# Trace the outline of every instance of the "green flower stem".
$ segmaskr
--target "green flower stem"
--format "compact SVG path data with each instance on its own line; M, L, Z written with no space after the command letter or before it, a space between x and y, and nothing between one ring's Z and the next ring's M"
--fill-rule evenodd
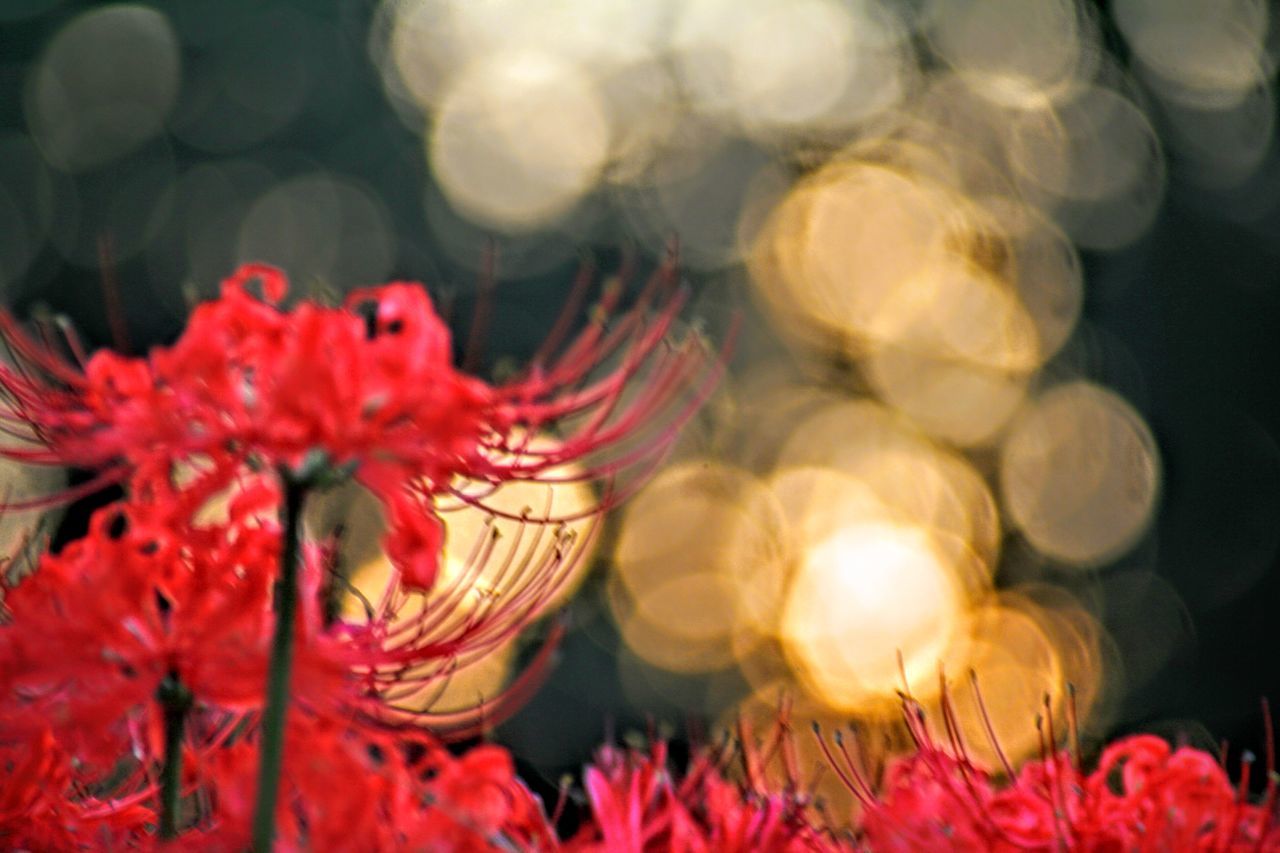
M182 752L185 719L193 704L191 692L177 679L176 675L171 674L164 679L158 689L157 696L163 707L165 745L161 781L161 811L159 827L160 838L168 840L177 838L181 824L181 798Z
M253 831L253 850L257 853L271 853L275 829L275 814L279 793L287 712L289 703L295 620L298 602L298 579L302 555L302 514L311 478L287 470L280 473L285 498L280 512L283 535L280 574L276 584L275 599L276 618L266 690L266 701L262 723L259 773Z

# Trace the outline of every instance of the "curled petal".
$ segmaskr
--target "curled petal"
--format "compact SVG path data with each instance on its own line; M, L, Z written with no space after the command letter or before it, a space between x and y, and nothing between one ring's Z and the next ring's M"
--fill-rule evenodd
M438 514L406 494L394 497L389 503L390 524L384 543L384 548L394 567L399 571L401 585L409 591L428 591L434 586L439 570L440 556L444 543L444 526Z

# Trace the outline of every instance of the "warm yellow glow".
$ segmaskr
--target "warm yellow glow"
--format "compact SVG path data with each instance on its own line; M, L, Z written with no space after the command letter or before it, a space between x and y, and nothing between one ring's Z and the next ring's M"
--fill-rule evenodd
M1039 363L1038 338L1033 321L1010 286L979 267L958 257L941 259L938 265L925 273L925 280L904 282L904 287L916 291L920 296L896 340L868 352L865 361L868 377L882 399L911 418L922 430L958 445L984 444L1003 426L1022 400L1028 371Z
M780 678L756 688L750 695L722 713L712 734L723 732L751 739L748 748L759 762L764 784L771 791L799 788L811 795L810 800L822 802L822 808L810 812L815 824L837 828L854 813L858 802L835 772L815 772L814 768L826 765L827 761L812 731L813 724L817 723L831 748L833 733L842 729L844 738L850 738L849 717L804 692L802 686L789 679ZM859 721L856 752L865 770L875 771L885 759L891 729L873 722ZM786 747L767 748L775 742L781 712L785 709L788 743ZM740 779L745 771L740 765L729 768Z
M963 600L946 566L923 530L885 523L853 524L809 549L797 571L782 618L781 636L789 657L806 687L835 707L848 711L893 710L897 691L902 688L896 656L902 654L908 685L913 691L927 691L962 612Z
M733 634L741 622L763 623L775 620L787 571L787 545L781 511L763 484L745 472L700 459L668 468L628 505L614 552L614 576L622 590L610 600L625 640L638 655L656 665L680 671L723 666L733 658Z
M520 554L548 548L550 530L557 525L528 524L505 518L492 517L482 509L463 507L442 514L446 531L446 541L442 558L439 585L445 585L462 575L476 545L487 537L497 537L496 554L474 578L470 595L476 600L504 595L507 586L518 580L519 572L502 568L503 558L515 547L516 537L520 536L523 546L515 553ZM501 487L484 502L493 508L509 513L518 513L528 510L535 519L546 507L553 516L571 517L587 513L597 500L592 487L584 482L542 483L512 480ZM590 561L590 547L574 566L573 572L542 607L543 611L553 609L568 600L584 578ZM565 523L565 527L579 543L592 535L593 519L589 516ZM555 476L572 476L577 466L560 470Z
M968 462L956 454L933 445L890 409L868 400L849 400L815 408L794 430L779 454L779 469L774 486L789 517L814 513L799 529L803 541L811 542L835 528L842 521L872 511L965 544L987 562L986 577L994 568L1000 534L998 516L990 491ZM782 484L791 468L829 468L832 473L822 475L812 499L784 498L784 488L791 494L805 494ZM830 526L815 525L815 520L830 519ZM839 482L835 472L847 479Z
M869 165L842 170L839 178L815 194L808 222L804 272L815 310L831 309L830 319L871 342L892 341L904 333L923 301L933 294L911 287L911 283L928 284L930 271L945 248L948 219L955 203L939 188L893 170Z
M573 537L575 559L567 572L561 569L557 585L535 609L542 614L563 604L576 590L587 573L595 543L593 519L588 512L597 500L590 484L572 479L581 471L575 466L565 466L548 474L565 482L509 481L485 498L486 505L507 514L529 513L530 518L587 516L559 525L497 517L483 509L467 506L450 508L440 514L445 526L445 543L434 590L408 603L400 616L407 619L460 581L464 590L447 624L464 619L477 607L528 583L528 575L519 569L526 560L535 564L550 552L552 538L559 532ZM378 502L365 490L353 488L315 506L313 519L322 530L342 524L342 554L354 567L349 580L370 601L377 601L395 580L395 572L379 545L386 526ZM364 611L358 596L347 596L343 605L347 618L361 618ZM550 439L533 443L534 448L548 446ZM488 560L483 557L487 543L493 546Z
M476 661L458 669L446 677L426 685L414 694L397 698L395 704L402 709L427 710L438 713L476 708L500 695L511 678L517 645L510 641L478 657Z
M802 549L831 536L849 523L870 520L892 520L892 512L865 481L844 471L811 465L781 467L770 480L771 490L783 514L788 534L795 547Z
M693 573L675 577L646 591L636 602L636 612L650 623L660 625L668 634L695 642L726 641L734 619L734 603L731 589L722 577L708 573Z
M796 186L762 231L753 266L753 280L769 307L791 316L820 333L865 346L899 337L925 295L907 283L926 280L928 271L946 247L945 239L954 201L943 190L894 169L862 163L832 165Z
M1031 616L1044 632L1056 653L1062 685L1071 685L1075 694L1075 709L1079 720L1098 722L1096 714L1108 683L1104 676L1109 675L1106 660L1108 636L1099 619L1063 588L1046 584L1035 584L1019 587L1004 596L1004 600Z
M626 645L639 657L650 664L670 671L686 673L708 672L724 668L733 663L732 635L735 617L732 591L721 576L702 573L672 578L634 596L613 576L610 580L609 607Z
M867 375L873 386L884 401L910 417L919 427L932 435L960 446L976 446L988 444L1014 413L1023 400L1027 381L1026 374L1007 372L964 361L946 359L903 348L881 349L867 358Z
M1081 294L1078 264L1069 243L1043 217L998 196L979 206L961 194L965 163L955 171L926 146L887 143L856 146L863 160L837 161L801 183L782 201L760 231L751 261L752 280L765 307L784 330L803 340L859 358L875 393L929 434L962 447L990 444L1022 403L1029 376L1066 340L1078 318Z
M795 532L789 528L784 506L775 490L762 487L752 490L744 503L744 516L724 554L724 576L729 583L736 605L737 628L768 633L774 631L790 577L793 556L796 545Z
M428 139L431 165L449 200L467 215L489 225L516 231L547 225L568 212L595 185L607 160L610 131L609 115L595 84L584 68L552 54L526 50L494 54L476 62L457 75L442 100Z
M1140 416L1117 395L1086 382L1071 382L1051 389L1019 416L1002 447L1000 462L1001 491L1009 515L1033 546L1050 557L1075 565L1094 565L1121 554L1144 532L1153 514L1159 487L1159 460L1152 435Z
M746 472L702 458L666 468L626 505L613 556L617 573L632 594L638 595L664 582L693 573L721 574L732 560L724 549L733 547L738 532L747 528L746 503L761 486Z
M1001 748L1014 765L1039 753L1040 740L1035 723L1038 714L1043 714L1045 695L1049 697L1057 734L1062 737L1066 733L1065 690L1058 652L1041 626L1028 614L1012 607L995 604L975 612L965 625L966 642L956 645L965 652L955 666L956 657L947 660L947 672L951 674L954 686L950 691L965 744L974 756L988 767L999 768L998 759L984 726L982 711L964 673L973 670L977 675L986 712ZM936 711L930 714L936 720L941 719Z

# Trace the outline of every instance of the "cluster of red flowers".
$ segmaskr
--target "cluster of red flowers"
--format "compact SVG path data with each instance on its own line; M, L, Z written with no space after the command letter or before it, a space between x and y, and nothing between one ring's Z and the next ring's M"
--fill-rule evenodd
M998 787L988 774L961 757L929 746L891 764L880 793L864 817L863 830L870 848L880 851L957 850L1025 851L1077 850L1082 851L1280 851L1280 828L1274 828L1275 782L1270 782L1262 804L1249 804L1244 787L1234 788L1225 770L1212 755L1187 746L1174 750L1160 737L1140 735L1119 739L1105 749L1093 773L1082 774L1066 752L1026 763L1009 783Z
M829 765L860 802L846 821L823 810L800 782L785 712L763 747L743 727L733 747L699 749L682 773L673 772L661 740L643 749L603 748L583 778L589 813L579 831L560 841L540 802L518 778L510 754L489 744L456 755L441 742L509 709L502 696L461 717L401 708L399 700L496 647L537 617L583 552L567 534L502 567L508 581L496 598L465 605L469 588L493 550L478 542L468 568L445 581L438 573L444 504L479 506L505 481L556 477L555 469L576 460L605 483L602 508L628 490L625 474L651 465L714 381L718 366L695 336L676 346L665 344L680 305L668 263L629 311L614 316L620 291L608 290L593 324L566 345L554 339L523 377L496 387L453 369L450 337L421 287L401 283L356 292L338 309L304 302L286 311L283 276L269 267L246 266L226 282L221 299L199 308L177 343L138 359L100 352L87 359L69 338L70 360L0 315L16 363L0 366L1 428L19 440L0 456L97 471L88 485L50 501L118 483L125 497L95 512L84 537L39 558L28 577L0 573L0 841L7 850L148 849L175 843L205 849L686 851L690 853L886 850L1280 850L1276 775L1269 746L1267 789L1260 804L1248 802L1248 764L1237 787L1211 755L1144 735L1122 739L1106 749L1090 774L1056 744L1050 721L1043 758L993 775L969 758L944 695L944 739L934 739L913 699L904 699L906 725L917 746L873 780L840 740L835 751L820 737ZM308 540L301 521L306 495L350 475L380 499L389 521L385 547L399 574L354 620L332 605L340 583L331 542ZM782 785L769 784L762 766L778 754L788 768ZM551 510L519 516L530 525L557 521ZM567 418L576 424L549 443L540 438Z
M992 743L1003 764L1002 782L974 761L967 752L944 691L943 706L945 745L931 735L921 710L911 697L904 698L904 719L917 748L912 753L890 761L879 784L871 786L855 754L838 741L840 758L822 741L829 763L860 803L859 836L868 849L879 851L961 850L1018 851L1088 851L1094 853L1133 851L1280 851L1280 828L1274 824L1278 778L1268 724L1268 782L1261 803L1249 803L1249 758L1235 787L1220 760L1202 750L1186 746L1174 749L1162 738L1143 734L1116 739L1104 749L1092 773L1080 770L1077 742L1073 750L1057 748L1050 713L1036 719L1042 735L1042 758L1026 762L1016 773L993 737Z
M0 847L64 849L182 837L212 849L279 848L353 849L545 847L553 837L536 801L516 778L508 755L488 746L455 758L440 745L439 735L466 735L481 718L490 725L509 708L501 696L463 715L402 708L398 701L502 644L540 614L586 549L559 525L554 506L519 516L525 524L550 526L519 559L498 553L504 589L476 604L465 599L493 547L477 542L471 562L447 581L439 579L443 505L480 507L506 481L555 479L570 461L604 484L597 513L628 489L627 474L654 465L718 374L719 365L695 335L673 345L668 338L681 304L673 259L661 267L630 310L618 312L621 288L608 289L587 328L569 342L550 340L526 374L496 387L453 368L451 338L421 286L399 283L356 291L337 309L305 301L285 309L286 283L279 270L246 265L224 283L221 298L197 308L179 340L140 359L100 351L87 358L69 335L66 356L4 314L0 321L14 363L0 366L1 428L17 440L0 454L29 463L69 466L97 472L87 485L43 501L69 500L115 482L125 496L94 514L86 536L40 558L29 577L0 576L0 771ZM381 500L389 526L383 545L398 573L381 596L366 597L363 618L344 618L332 544L307 540L301 518L307 496L350 476Z
M682 303L670 260L654 277L631 311L612 317L622 291L613 288L602 298L596 321L561 351L539 359L516 380L496 387L458 371L452 365L452 338L420 285L399 283L353 291L339 309L303 302L287 312L278 306L288 290L283 274L271 267L247 264L224 283L221 298L197 307L179 341L144 358L128 358L103 350L74 365L25 333L10 317L0 315L0 326L21 362L17 367L0 366L0 388L10 403L0 417L19 438L36 437L39 446L2 448L0 453L22 461L93 469L99 476L76 491L85 493L108 483L132 480L134 490L171 478L174 464L186 462L200 467L203 488L225 488L247 470L326 468L351 474L383 502L390 524L385 547L407 588L427 591L434 583L443 532L433 499L445 495L483 507L485 495L506 481L536 479L554 468L627 444L625 449L594 465L589 477L613 476L627 467L652 463L715 380L700 342L690 335L681 347L664 346ZM576 415L578 427L549 446L532 440ZM641 389L625 399L635 377L645 374ZM252 296L247 285L258 281L264 298ZM69 347L79 359L80 347L70 338Z
M591 808L591 821L563 846L568 852L605 853L612 851L686 851L692 853L756 853L763 851L786 853L839 848L805 820L805 800L794 790L773 791L726 778L722 752L705 748L695 755L682 777L675 779L668 765L666 743L657 740L647 751L606 746L599 751L595 763L585 771L584 784Z
M1189 746L1174 747L1152 735L1123 736L1104 748L1092 772L1084 773L1070 751L1051 749L1048 731L1044 757L995 774L978 765L970 756L944 703L944 743L930 733L918 705L908 696L903 701L905 724L916 745L913 751L890 760L879 778L871 778L847 740L837 735L835 749L818 733L826 761L817 769L835 773L858 801L854 814L833 816L808 790L801 779L785 709L780 711L772 735L759 744L743 729L732 747L697 751L682 778L673 776L662 741L646 750L603 748L583 779L591 808L591 822L563 847L576 851L760 851L826 853L951 851L1128 853L1280 851L1280 828L1275 820L1280 781L1269 744L1267 785L1260 802L1249 802L1249 762L1235 786L1218 757ZM770 782L765 766L779 764L785 769L780 782ZM733 781L725 774L734 756L739 766Z

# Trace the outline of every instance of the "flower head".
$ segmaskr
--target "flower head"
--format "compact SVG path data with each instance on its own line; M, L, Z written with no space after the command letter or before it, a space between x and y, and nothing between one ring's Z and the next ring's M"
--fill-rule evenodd
M291 724L286 742L284 788L277 810L278 848L284 850L438 851L489 850L553 850L555 838L537 798L516 778L511 756L500 747L485 744L455 757L426 734L394 739L331 718L299 714ZM237 851L247 848L253 807L253 775L259 743L252 735L214 754L204 767L204 794L209 806L192 838L199 838L201 849Z
M1273 768L1262 804L1248 802L1248 763L1237 788L1214 756L1186 745L1175 749L1158 736L1138 735L1120 738L1105 748L1093 772L1084 773L1071 751L1055 748L1051 716L1041 717L1042 758L1026 762L1016 773L1006 764L1002 780L969 757L944 691L942 709L944 737L932 736L919 706L910 696L904 698L904 718L917 747L912 753L891 760L879 784L873 784L854 756L841 746L842 760L821 740L830 765L860 801L862 813L857 831L870 848L877 851L910 851L940 849L978 849L996 851L1160 851L1173 850L1280 851L1280 829L1274 822L1277 788Z
M537 479L570 461L590 460L589 476L607 479L657 458L713 381L718 368L694 335L674 347L665 341L681 305L672 260L660 269L632 309L618 315L619 288L608 289L591 324L565 347L554 340L521 377L495 386L453 368L451 337L421 285L396 283L353 291L339 308L304 301L284 309L287 284L282 272L262 264L244 265L223 283L221 297L196 308L178 341L136 359L101 350L77 365L30 337L6 314L0 321L19 366L0 366L0 391L9 402L2 416L13 434L34 435L39 445L0 448L0 453L24 461L90 468L100 473L82 492L106 482L165 477L179 463L199 464L224 486L247 470L279 470L317 475L349 471L384 503L390 524L385 545L407 587L424 590L435 584L442 533L436 502L445 497L484 507L486 495L506 480ZM535 446L532 439L572 417L578 424L549 448ZM256 280L262 297L249 292Z
M274 619L273 588L280 561L279 486L273 476L253 475L243 479L220 517L211 519L201 509L207 491L196 482L181 488L153 482L142 492L95 512L86 535L58 552L43 554L34 573L8 588L0 602L7 614L0 632L0 730L32 732L50 724L82 763L106 771L128 748L139 725L157 745L161 736L163 709L155 696L167 678L181 683L201 708L237 715L262 709ZM351 714L383 724L425 724L445 735L467 736L481 723L492 726L512 710L545 664L556 634L509 690L474 707L443 714L408 702L507 640L538 613L584 545L552 530L544 541L506 546L520 549L521 564L508 571L517 584L504 599L463 605L477 568L493 560L514 562L513 553L487 541L461 572L427 596L392 587L356 616L325 613L328 549L314 544L306 546L301 573L301 617L295 629L294 701L313 710Z
M732 779L727 772L734 755L730 749L705 747L696 751L682 775L677 775L669 765L666 742L654 741L648 749L603 747L584 774L584 784L591 809L590 821L566 844L566 850L587 852L620 850L651 851L679 850L694 853L740 853L822 851L837 853L850 849L843 842L816 829L806 818L807 797L798 785L790 784L779 790L771 789L757 774L762 758L748 736L740 742L746 780ZM771 750L789 736L784 723L776 731Z
M167 678L179 679L203 703L231 710L252 709L261 703L271 625L270 596L279 534L253 521L269 496L251 488L230 509L235 522L206 526L196 524L180 500L129 501L103 508L92 517L88 533L56 553L45 553L32 574L4 593L7 621L0 625L0 727L12 732L49 725L82 763L107 771L126 750L136 724L159 739L157 691Z

